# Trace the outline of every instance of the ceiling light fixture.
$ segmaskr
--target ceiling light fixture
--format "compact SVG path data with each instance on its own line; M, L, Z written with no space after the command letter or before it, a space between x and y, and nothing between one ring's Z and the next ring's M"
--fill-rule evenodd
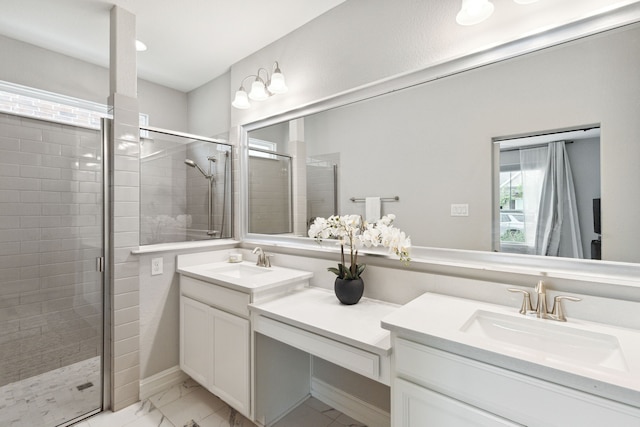
M147 49L147 45L139 40L136 40L135 43L136 51L140 52L148 50Z
M494 5L488 0L462 0L462 5L461 9L456 16L456 22L461 25L468 26L477 24L485 20L490 17L494 10ZM514 0L515 3L520 4L529 4L539 1L537 0Z
M245 77L241 82L241 84L235 95L232 106L239 109L247 109L251 106L249 99L257 101L265 100L274 95L285 93L288 89L285 83L285 79L280 69L277 60L273 65L273 71L271 75L265 68L259 68L256 74ZM251 85L251 89L248 94L244 87L244 82L250 78L255 79ZM262 70L266 76L265 80L259 75Z
M463 0L461 9L456 16L456 22L461 25L467 26L477 24L487 19L494 12L494 6L489 0Z

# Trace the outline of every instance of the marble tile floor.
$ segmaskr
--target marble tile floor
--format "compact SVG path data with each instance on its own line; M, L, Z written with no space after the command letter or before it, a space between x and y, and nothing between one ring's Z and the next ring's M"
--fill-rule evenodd
M93 411L101 406L101 374L100 357L95 357L0 387L0 427L53 427Z
M73 426L74 427L256 427L254 424L196 383L189 379L181 384L174 386L143 401L114 413L109 411L103 412ZM367 427L362 424L335 410L316 399L311 397L272 427Z

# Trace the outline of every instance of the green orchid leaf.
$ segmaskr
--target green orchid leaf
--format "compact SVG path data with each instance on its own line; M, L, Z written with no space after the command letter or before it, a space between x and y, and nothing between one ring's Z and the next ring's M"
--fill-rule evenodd
M327 270L334 273L335 274L339 277L341 276L340 270L338 268L332 267L328 267Z

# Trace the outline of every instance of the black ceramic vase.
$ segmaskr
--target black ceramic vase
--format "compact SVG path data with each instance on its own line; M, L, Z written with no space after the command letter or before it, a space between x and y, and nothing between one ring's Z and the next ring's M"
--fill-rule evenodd
M356 304L362 297L364 289L364 283L362 278L352 279L346 279L336 278L334 288L335 293L338 299L342 304L349 305Z

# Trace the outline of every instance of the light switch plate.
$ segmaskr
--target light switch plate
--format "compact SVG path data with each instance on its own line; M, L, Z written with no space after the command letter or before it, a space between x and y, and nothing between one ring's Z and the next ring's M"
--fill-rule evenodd
M153 258L151 262L151 275L158 275L163 274L163 259L164 258L161 257L157 258Z
M465 217L469 216L469 211L468 204L451 204L451 216L461 216Z

